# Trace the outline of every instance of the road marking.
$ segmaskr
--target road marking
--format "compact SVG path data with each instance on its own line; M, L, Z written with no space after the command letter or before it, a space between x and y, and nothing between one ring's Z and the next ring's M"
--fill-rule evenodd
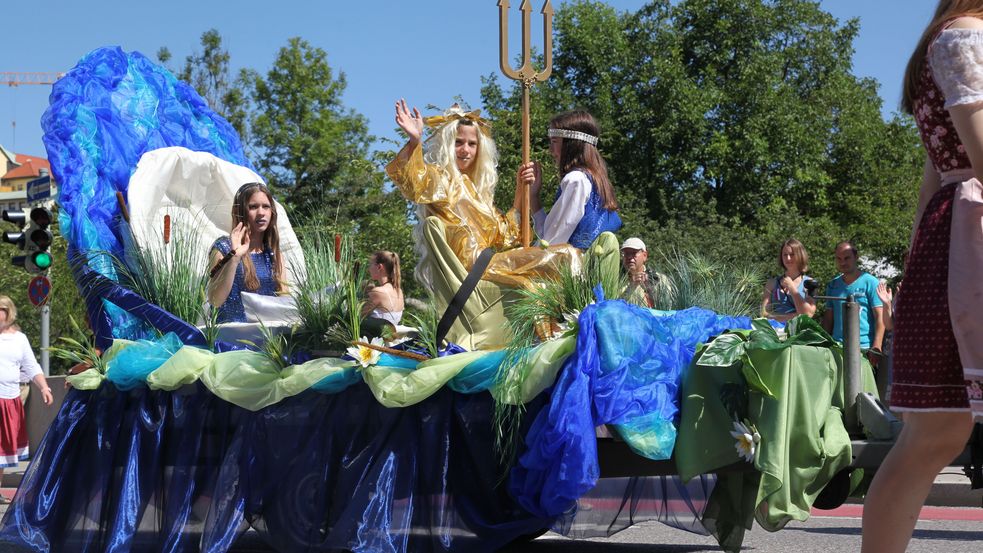
M983 508L933 507L923 507L919 516L919 520L954 521L983 521ZM857 518L862 518L864 506L856 504L847 504L831 510L812 509L812 516L818 517Z

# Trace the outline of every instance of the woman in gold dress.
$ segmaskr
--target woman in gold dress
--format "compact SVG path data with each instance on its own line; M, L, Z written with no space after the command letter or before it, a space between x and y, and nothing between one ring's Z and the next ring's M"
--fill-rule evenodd
M494 207L493 198L497 179L497 152L488 124L476 111L465 112L456 103L442 116L423 118L417 108L409 109L404 99L396 103L396 122L408 135L409 141L386 168L387 173L406 199L418 204L418 216L422 226L428 217L436 217L444 224L446 243L466 269L470 269L482 250L491 246L496 252L483 278L510 287L530 286L530 278L555 276L563 264L572 264L577 271L581 264L579 250L567 244L547 247L519 247L519 219L514 209L504 214ZM421 250L418 277L429 286L433 280L427 273L434 264L430 252ZM426 126L434 128L432 136L423 142L422 135ZM425 250L428 244L418 236L417 245Z

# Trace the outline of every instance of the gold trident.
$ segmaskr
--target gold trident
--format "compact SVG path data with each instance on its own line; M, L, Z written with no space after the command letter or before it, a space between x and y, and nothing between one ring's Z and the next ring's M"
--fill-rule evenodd
M521 82L523 87L522 114L522 164L530 162L530 89L535 82L543 82L550 76L552 69L552 18L554 13L550 0L546 0L541 11L544 18L544 69L540 72L536 72L531 62L530 28L531 0L523 0L519 8L522 13L522 65L517 69L511 69L508 53L508 12L510 5L509 0L499 0L498 5L500 12L499 26L500 30L500 62L501 70L507 78ZM520 208L521 225L520 230L520 241L522 246L528 246L530 242L529 186L521 183Z

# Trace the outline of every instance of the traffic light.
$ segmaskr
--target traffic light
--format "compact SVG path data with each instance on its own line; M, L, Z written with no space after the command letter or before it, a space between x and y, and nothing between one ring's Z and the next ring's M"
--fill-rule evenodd
M53 220L51 211L44 207L33 207L29 213L22 210L3 210L1 219L22 227L29 218L29 224L26 230L15 232L3 232L2 241L18 246L25 255L13 256L11 260L12 264L23 268L32 273L44 273L52 266L53 258L49 250L53 240L52 234L48 228Z
M7 231L3 232L2 237L3 242L13 244L23 251L25 248L26 236L22 229L28 215L22 210L2 210L2 220L15 224L21 230L17 231ZM25 264L27 258L25 255L11 256L11 261L13 265L26 268Z
M26 255L25 268L32 273L44 273L51 267L53 260L52 254L49 250L53 241L53 235L48 228L53 220L51 209L44 207L33 207L30 212L30 223L25 235L24 251Z

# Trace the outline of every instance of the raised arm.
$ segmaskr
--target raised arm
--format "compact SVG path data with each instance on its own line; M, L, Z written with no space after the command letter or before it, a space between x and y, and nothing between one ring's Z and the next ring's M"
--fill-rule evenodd
M217 274L209 278L208 286L208 303L215 307L219 307L223 305L229 296L234 282L236 270L242 258L247 254L249 247L249 241L245 225L241 223L232 231L230 237L232 248L230 252L231 258L227 260ZM227 256L217 249L212 249L209 267L216 267Z

